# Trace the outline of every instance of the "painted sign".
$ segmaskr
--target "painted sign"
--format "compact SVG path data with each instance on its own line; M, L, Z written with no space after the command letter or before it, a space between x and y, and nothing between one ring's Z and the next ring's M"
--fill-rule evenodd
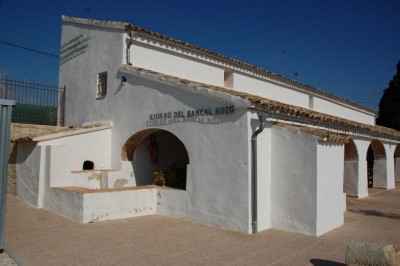
M81 34L77 36L68 41L62 45L60 53L60 61L61 65L79 56L87 51L88 45L89 37L83 34Z
M180 110L164 112L150 114L147 123L146 123L148 127L151 126L161 125L182 122L196 121L199 122L210 122L219 116L224 116L233 114L235 111L235 105L227 105L225 106L200 108L196 109L184 110Z

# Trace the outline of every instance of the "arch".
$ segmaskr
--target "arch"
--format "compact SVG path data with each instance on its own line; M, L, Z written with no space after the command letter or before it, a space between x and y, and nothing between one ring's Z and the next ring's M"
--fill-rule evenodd
M366 157L367 163L367 170L368 186L369 188L376 187L386 187L386 181L387 183L386 177L387 173L386 158L386 153L385 148L382 142L378 140L372 140L368 148Z
M345 144L344 149L344 165L343 188L343 192L350 196L355 196L357 195L358 177L358 157L359 159L357 148L353 140L351 139Z
M132 172L135 182L137 186L155 184L155 185L166 186L179 189L186 189L187 166L189 163L189 156L186 148L182 141L171 132L161 129L152 128L140 131L128 138L122 148L121 155L122 161L127 162L131 164Z
M394 161L395 177L396 187L400 186L400 144L398 144L395 150L394 155Z

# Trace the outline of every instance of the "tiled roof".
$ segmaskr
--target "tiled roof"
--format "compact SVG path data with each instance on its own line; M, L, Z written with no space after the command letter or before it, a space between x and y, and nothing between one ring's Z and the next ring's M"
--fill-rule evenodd
M241 98L248 101L253 107L254 111L261 111L267 113L272 117L284 120L299 122L306 122L315 126L319 126L335 130L365 135L372 137L377 137L390 139L400 141L400 131L380 126L366 124L318 112L305 108L287 104L255 95L217 86L202 83L180 78L149 70L133 66L123 65L119 71L123 73L129 73L149 79L155 80L162 83L175 84L181 88L185 88L189 90L202 90L206 89L212 92L216 92Z
M76 135L88 133L100 130L112 128L110 125L96 124L93 125L84 127L53 127L52 129L42 132L37 132L30 134L22 134L22 136L17 136L11 141L18 143L25 143L45 141L60 138Z
M234 67L236 67L267 78L269 79L306 92L328 98L346 104L376 115L376 111L372 109L349 100L332 94L328 92L286 77L280 74L274 73L256 65L245 62L245 61L230 57L224 55L196 45L167 36L163 34L146 29L127 22L108 21L64 16L62 18L64 22L90 25L100 27L116 29L130 31L142 37L147 38L169 44L184 50L188 50L199 54Z
M312 128L304 126L294 125L289 124L285 123L277 122L273 125L279 127L302 132L317 137L320 142L325 143L345 144L349 142L351 138L349 135L338 133L333 133L327 130L322 129Z

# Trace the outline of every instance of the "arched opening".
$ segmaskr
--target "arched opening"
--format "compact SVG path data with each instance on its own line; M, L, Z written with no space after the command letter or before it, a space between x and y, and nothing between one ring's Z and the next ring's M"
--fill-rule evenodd
M122 160L132 163L133 175L137 186L148 185L152 184L179 189L186 189L187 171L187 166L189 163L189 158L188 153L183 143L173 134L165 130L157 129L148 129L139 132L130 137L126 142L122 149Z
M386 154L385 149L382 143L377 140L373 140L369 146L367 152L367 158L368 188L382 188L386 187L386 175L387 175L386 171L387 166L386 165Z
M345 144L344 151L344 171L343 188L343 192L350 196L355 196L357 195L358 173L358 154L356 146L353 141L354 140L350 140L349 142Z
M397 146L394 155L394 159L395 177L396 187L400 187L400 144L398 145Z
M82 168L82 170L93 170L94 168L94 162L89 160L85 160L83 163Z

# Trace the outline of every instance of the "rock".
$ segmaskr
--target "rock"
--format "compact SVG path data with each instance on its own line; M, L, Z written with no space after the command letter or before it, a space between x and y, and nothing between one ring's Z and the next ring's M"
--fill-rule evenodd
M346 265L359 266L391 266L400 265L396 263L397 255L395 249L392 245L381 245L372 243L362 242L358 242L352 241L347 245L346 252L345 261Z

